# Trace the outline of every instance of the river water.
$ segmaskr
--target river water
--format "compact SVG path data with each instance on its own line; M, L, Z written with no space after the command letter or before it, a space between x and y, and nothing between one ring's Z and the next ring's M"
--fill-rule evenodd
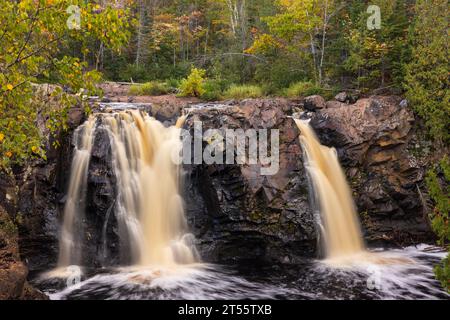
M157 300L176 299L198 300L221 299L229 300L242 299L281 299L310 300L343 299L347 300L362 299L403 299L408 300L427 299L450 299L449 295L443 291L440 285L434 278L433 268L445 255L444 251L426 245L386 251L382 250L371 250L389 256L411 260L410 264L377 264L368 262L350 267L338 268L317 260L305 260L302 264L278 266L259 265L223 266L203 264L188 265L181 268L125 268L94 270L84 270L79 283L73 282L67 287L67 279L37 277L32 283L47 293L53 300L78 299Z

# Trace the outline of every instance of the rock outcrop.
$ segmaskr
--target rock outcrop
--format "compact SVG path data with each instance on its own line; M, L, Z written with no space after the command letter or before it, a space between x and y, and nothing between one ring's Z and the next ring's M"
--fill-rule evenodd
M317 95L313 95L305 98L303 104L304 108L309 111L314 111L326 108L326 103L325 99L321 96Z
M400 98L375 96L359 100L355 103L332 101L326 102L317 96L306 101L280 99L253 99L222 104L193 105L185 101L167 109L151 106L151 113L163 122L172 123L181 112L191 112L184 128L192 130L194 121L202 121L203 129L219 129L223 134L225 129L278 129L280 138L280 169L275 175L260 176L261 165L192 164L184 166L184 193L188 220L204 259L211 262L262 261L269 262L294 263L317 254L317 230L309 204L308 182L303 164L298 130L290 116L300 113L309 118L322 143L336 148L354 193L366 239L371 243L387 245L403 245L432 240L432 236L422 203L424 190L423 179L428 159L416 148L420 142L412 113ZM71 133L84 119L83 110L74 107L70 114L70 132L61 137L63 142L61 148L53 149L49 138L48 160L34 160L21 168L14 168L14 178L4 175L0 175L0 204L18 226L20 252L7 245L4 236L0 238L0 279L6 279L0 287L10 298L22 297L28 267L31 273L47 270L56 264L58 237L70 168L72 150ZM110 163L110 149L108 136L99 132L95 141L89 170L86 227L86 234L90 240L85 249L88 257L85 262L94 266L115 264L118 260L117 231L114 226L114 215L108 215L115 199L115 182ZM100 236L108 216L113 220L107 224L108 246L103 257ZM314 106L306 109L305 102Z
M241 260L257 260L285 262L292 262L301 256L314 256L316 248L316 234L312 215L309 209L306 177L300 156L301 150L298 140L298 132L292 119L288 118L292 108L291 103L283 98L272 100L246 100L235 106L216 106L193 109L186 126L192 128L194 121L201 121L204 131L211 129L220 129L225 138L225 129L279 129L280 143L280 170L274 175L260 176L261 165L231 165L205 164L184 166L188 172L186 184L187 215L190 220L195 234L200 243L202 254L207 260L225 262Z
M17 228L3 207L0 204L0 300L21 299L46 299L45 295L30 286L27 281L28 270L24 263L20 260Z

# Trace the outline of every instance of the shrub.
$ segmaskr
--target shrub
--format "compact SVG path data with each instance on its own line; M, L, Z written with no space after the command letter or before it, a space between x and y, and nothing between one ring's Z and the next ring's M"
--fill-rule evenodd
M171 88L166 84L161 82L156 81L153 81L142 84L135 84L130 87L129 92L130 95L151 95L149 96L157 95L161 95L169 93Z
M309 82L299 82L292 84L289 88L285 89L284 95L291 98L298 97L303 97L313 95L321 95L325 92L324 91L320 86L316 85L312 82L308 81Z
M282 90L281 94L290 98L301 97L305 97L313 95L319 95L323 96L326 100L330 100L340 91L336 88L325 88L313 83L309 81L307 82L299 82L292 84L289 88Z
M277 88L274 84L270 83L264 83L261 87L264 95L267 96L276 96L279 92L279 88Z
M450 161L448 157L444 157L438 166L431 170L427 173L426 182L429 193L435 204L434 210L430 217L433 229L437 235L439 240L439 244L443 246L447 244L450 240L449 216L450 210ZM436 266L435 271L437 277L441 282L444 288L450 293L450 253L442 262L440 265Z
M223 93L228 87L229 89L229 83L227 80L221 79L210 79L212 80L207 80L204 85L205 93L200 97L203 99L209 101L217 101L222 99L223 97Z
M179 91L178 87L179 88L181 84L181 81L179 79L171 78L167 80L166 83L171 92L175 93Z
M180 90L180 95L186 97L192 96L197 97L201 97L205 92L204 86L205 78L206 71L202 69L193 68L189 76L181 81Z
M227 99L239 99L254 98L258 98L264 96L264 93L262 88L258 86L252 85L233 85L225 91L224 96Z
M205 92L201 95L202 100L212 101L216 101L221 99L222 97L222 90L220 86L217 82L213 81L206 81L204 85Z

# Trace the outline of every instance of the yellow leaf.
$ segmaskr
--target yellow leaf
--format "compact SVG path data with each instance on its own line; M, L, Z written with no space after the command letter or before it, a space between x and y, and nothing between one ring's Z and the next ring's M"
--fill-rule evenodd
M39 150L39 148L35 146L31 146L33 147L31 148L33 153L37 153Z
M0 144L4 139L4 134L0 133Z
M6 85L8 86L6 86L9 91L13 90L14 86L13 88L13 85L9 84Z

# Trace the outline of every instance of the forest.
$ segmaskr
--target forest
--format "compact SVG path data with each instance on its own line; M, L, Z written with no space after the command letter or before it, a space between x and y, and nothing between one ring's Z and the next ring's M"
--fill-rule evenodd
M415 119L414 124L403 125L415 132L414 138L404 138L400 129L392 133L392 141L384 143L382 134L370 136L379 143L355 160L363 170L349 178L351 186L358 192L358 210L365 229L370 229L371 208L367 203L375 203L387 195L400 206L388 212L401 212L400 216L423 206L428 208L424 214L434 235L426 238L448 251L450 232L448 224L450 207L450 151L449 30L449 3L445 0L150 0L0 0L0 181L12 181L20 200L19 183L30 163L49 164L58 152L70 154L70 144L65 139L75 130L71 126L73 106L79 106L88 123L98 106L92 103L93 96L100 101L103 97L102 84L120 84L129 88L128 97L170 96L176 99L192 99L198 103L243 103L260 99L276 104L279 98L291 101L319 95L325 101L338 100L338 96L345 92L343 103L351 105L372 97L400 97ZM422 176L400 191L392 180L412 179L412 170L381 169L375 174L389 176L390 187L386 187L377 199L365 200L362 190L367 186L357 180L371 179L371 167L387 165L399 144L408 144L408 151L419 159L426 158ZM447 252L447 256L433 267L434 274L445 290L450 293L450 257ZM18 233L20 240L23 209L18 209L10 216L12 224L0 221L0 237L2 225ZM318 135L328 145L335 142L339 157L349 144ZM368 163L371 153L383 148L383 160ZM9 208L8 191L3 195L0 188L0 209ZM420 204L404 205L411 192L417 193L415 197ZM91 174L93 160L87 159L86 175ZM54 86L50 93L41 91L41 86ZM224 200L205 200L205 207ZM252 220L259 207L249 210ZM307 110L316 112L323 107L315 107ZM334 130L340 126L339 122L328 130ZM23 223L22 232L31 224ZM347 129L348 139L355 139ZM106 222L103 233L109 233ZM274 115L281 111L275 107ZM387 129L380 125L380 132ZM103 121L115 121L106 117Z

